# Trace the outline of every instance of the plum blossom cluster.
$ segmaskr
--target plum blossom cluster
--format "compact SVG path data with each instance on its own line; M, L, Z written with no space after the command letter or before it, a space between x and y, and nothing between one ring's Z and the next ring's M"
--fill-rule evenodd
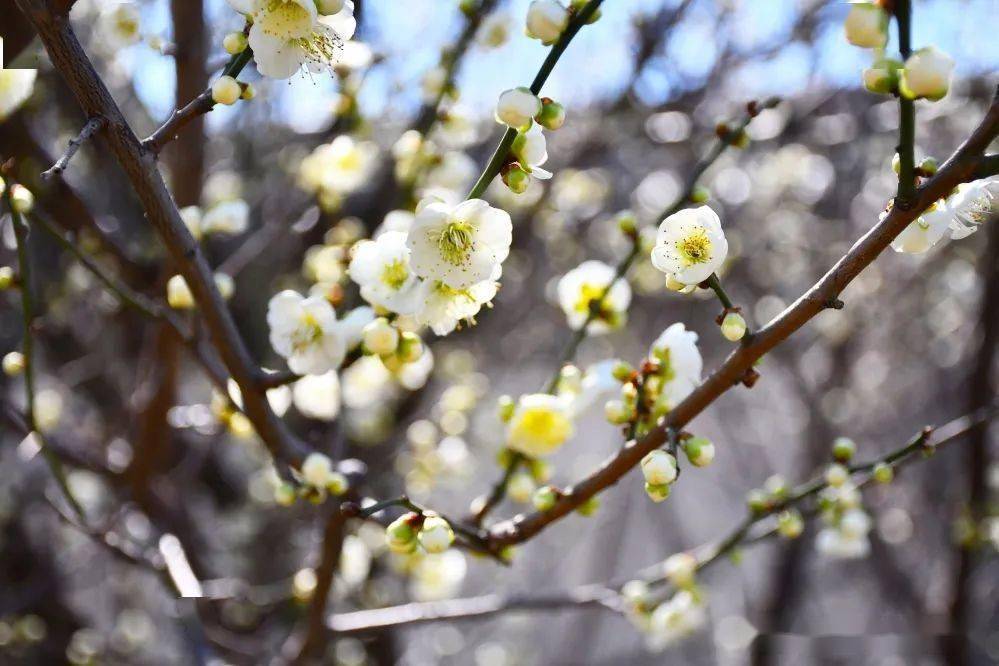
M706 625L708 619L706 602L703 591L697 584L696 575L699 565L695 556L685 551L670 556L662 563L662 578L676 590L672 595L664 599L655 593L645 580L632 580L621 587L625 615L632 624L644 634L647 648L651 651L660 652L693 634Z
M546 180L552 178L552 173L541 167L548 161L547 143L542 129L557 130L564 124L566 116L564 107L550 98L540 98L525 86L504 91L500 96L495 113L496 121L517 131L511 145L509 157L501 172L502 180L513 193L521 194L527 190L532 176L537 179Z
M921 254L926 252L948 236L955 240L963 239L977 231L981 226L999 216L999 178L989 178L959 185L955 192L945 198L938 201L914 221L892 242L892 248L897 252L916 254Z

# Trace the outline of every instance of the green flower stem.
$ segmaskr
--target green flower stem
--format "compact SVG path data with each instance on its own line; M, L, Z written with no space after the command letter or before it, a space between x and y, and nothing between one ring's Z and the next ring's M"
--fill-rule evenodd
M710 289L714 292L726 310L731 310L735 308L734 304L722 285L717 273L712 273L705 282Z
M905 208L911 205L916 193L914 148L915 140L915 110L914 101L899 93L900 112L898 153L899 157L899 177L896 203ZM898 27L900 51L903 61L911 55L911 7L910 0L897 0L895 8L895 16Z
M28 427L38 443L42 454L53 475L62 494L81 524L87 525L86 514L69 487L62 461L49 445L39 430L35 411L34 336L35 311L32 290L32 269L28 249L28 232L21 215L13 206L11 196L12 187L7 187L4 197L11 214L17 249L18 265L23 317L23 337L22 352L24 360L24 380L26 404L26 419Z
M558 61L574 37L589 20L599 8L604 0L591 0L588 4L579 12L572 17L566 29L551 49L531 84L530 89L537 96ZM467 199L479 198L504 166L517 133L516 129L508 128L504 134L483 172L469 193Z

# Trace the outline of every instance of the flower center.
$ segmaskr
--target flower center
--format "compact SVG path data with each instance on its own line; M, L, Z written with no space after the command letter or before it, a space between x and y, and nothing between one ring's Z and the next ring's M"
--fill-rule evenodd
M450 222L441 232L437 240L438 249L442 257L446 262L456 266L467 263L469 255L474 247L474 241L473 234L475 229L470 223L461 221Z
M315 343L323 337L323 331L319 323L312 314L306 313L301 318L299 327L292 333L292 343L293 349L297 352L301 351Z
M398 290L404 286L409 276L409 272L405 263L401 259L396 261L386 264L382 271L380 279L387 286L393 290Z
M687 266L705 262L709 260L711 256L712 243L708 237L707 232L703 229L698 229L676 242L676 248L682 258Z
M557 443L565 439L565 428L561 418L550 410L544 409L526 410L520 418L519 429L522 434L534 439L546 442Z
M262 31L271 36L285 40L300 40L310 37L312 32L312 16L305 8L293 0L271 0L255 18Z
M584 283L580 288L579 295L575 305L575 311L582 313L589 313L591 308L591 303L596 300L601 308L605 305L602 300L606 287L605 285L589 283Z

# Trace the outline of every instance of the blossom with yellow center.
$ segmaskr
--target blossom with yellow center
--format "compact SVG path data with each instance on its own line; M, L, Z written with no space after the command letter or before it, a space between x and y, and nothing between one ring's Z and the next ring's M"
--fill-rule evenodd
M362 328L374 318L370 308L358 308L339 321L334 309L326 299L315 296L306 298L291 290L285 290L274 296L268 306L267 320L270 328L270 341L276 352L287 359L289 368L297 374L323 374L340 366L348 350L360 342Z
M559 304L566 315L569 327L576 331L581 328L589 317L592 304L596 302L597 314L587 326L587 331L591 334L598 334L606 332L621 325L624 321L632 294L630 287L625 279L616 277L614 268L603 262L589 259L564 275L559 281L557 288Z
M413 314L418 306L418 279L410 266L410 250L406 244L406 233L398 231L389 231L380 235L373 241L362 241L355 246L348 270L351 279L360 286L362 297L371 304L399 314Z
M573 433L574 427L569 407L566 401L558 397L547 394L522 395L508 425L507 438L507 446L511 449L532 457L538 457L548 455L560 448Z
M727 256L728 246L718 215L706 205L697 208L680 211L668 217L660 224L651 258L654 266L680 283L689 285L701 283L719 268Z

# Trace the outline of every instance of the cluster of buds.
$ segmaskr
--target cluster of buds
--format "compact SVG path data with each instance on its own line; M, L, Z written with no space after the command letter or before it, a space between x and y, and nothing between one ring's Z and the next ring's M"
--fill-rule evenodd
M817 536L817 548L825 555L836 558L853 558L865 556L870 547L867 535L871 527L871 519L861 507L861 495L858 487L852 480L850 471L843 463L833 463L826 469L825 478L827 486L819 495L818 504L823 519L827 526Z
M255 97L256 93L254 88L251 84L239 81L233 77L228 75L223 75L214 81L211 87L211 94L213 102L225 105L232 105L241 99L246 101L251 100Z
M281 482L275 489L275 502L282 506L291 506L299 496L313 503L319 504L326 500L327 495L340 496L346 494L349 489L349 484L345 475L334 469L331 459L323 453L313 452L308 455L302 463L301 469L291 471L300 485L296 486L287 482Z
M756 516L763 516L783 506L787 500L789 491L786 481L780 474L774 474L766 479L762 488L755 488L746 493L746 503L751 513Z
M420 546L428 554L441 553L448 549L454 541L454 533L449 523L438 515L432 512L409 512L390 523L386 529L386 538L389 549L393 552L406 555L415 553Z
M564 126L566 112L562 105L548 97L540 98L525 86L508 90L501 94L496 109L496 120L518 131L511 145L507 163L502 167L501 176L503 181L511 191L517 194L525 192L530 183L531 176L541 179L550 179L552 174L541 167L548 160L547 143L541 128L553 131Z
M413 363L421 358L424 348L421 338L416 333L409 331L401 331L385 317L378 317L366 325L362 330L362 338L363 348L366 353L378 356L389 370L396 370L408 363Z

